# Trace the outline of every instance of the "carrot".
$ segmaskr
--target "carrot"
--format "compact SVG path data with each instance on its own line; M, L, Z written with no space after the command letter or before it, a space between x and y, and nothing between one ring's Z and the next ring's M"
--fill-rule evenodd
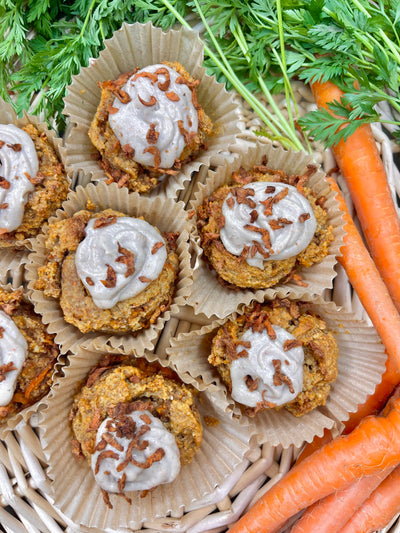
M355 512L351 518L340 531L340 533L368 533L384 528L400 511L400 465L393 472L387 476L360 508Z
M382 340L389 358L391 358L394 364L400 369L400 316L392 302L386 286L383 282L375 266L347 209L346 204L335 181L331 178L326 178L336 193L336 198L343 213L344 228L346 233L341 251L342 255L337 258L343 266L352 285Z
M386 364L386 369L382 377L381 381L377 386L373 394L369 395L365 403L359 405L357 411L349 414L349 419L344 422L344 426L343 434L347 434L353 430L360 422L364 417L373 414L377 414L381 409L394 389L400 382L400 371L392 359L388 357ZM321 438L317 436L310 442L306 444L298 456L296 461L299 462L306 458L323 445L331 441L333 438L331 431L326 428Z
M371 475L400 463L400 385L391 400L389 400L384 416L370 416L362 420L358 427L348 435L338 437L295 466L255 503L253 507L230 529L230 533L255 533L259 532L270 533L298 512L335 491L342 490L361 477Z
M340 141L333 149L336 161L347 184L360 221L363 232L373 259L384 281L388 288L396 307L400 312L400 221L396 211L387 180L387 176L369 125L361 125L356 131L344 141ZM317 105L330 111L327 106L328 102L340 101L343 92L331 82L322 83L313 82L311 86Z
M50 370L53 368L55 360L54 359L36 376L35 376L29 384L24 391L24 395L26 399L29 399L32 393L40 384L44 379Z
M364 502L383 480L387 477L394 467L391 467L375 474L361 478L345 489L329 495L310 506L292 528L290 533L310 533L314 532L323 533L338 533L341 529L350 519L354 513Z

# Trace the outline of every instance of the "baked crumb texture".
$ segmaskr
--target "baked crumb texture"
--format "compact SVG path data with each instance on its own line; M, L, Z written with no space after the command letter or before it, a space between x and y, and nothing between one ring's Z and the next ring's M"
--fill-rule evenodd
M307 179L317 168L311 165L303 176L288 176L283 170L272 170L263 164L253 167L249 172L242 168L238 171L233 173L231 182L216 189L212 195L206 198L201 206L197 210L197 226L205 258L215 270L221 283L231 288L244 288L263 289L275 286L276 284L291 281L302 285L301 277L295 272L301 267L309 267L316 263L321 262L328 253L330 243L334 240L333 229L327 222L327 213L323 206L324 198L318 198L312 190L306 186ZM236 256L226 250L220 238L220 232L225 223L222 208L224 201L231 192L238 197L244 185L258 181L286 183L295 187L310 203L317 222L316 231L309 245L302 252L295 256L284 260L265 260L262 269L248 264L246 260L247 255L252 254L252 249L245 249L240 256ZM244 202L252 200L250 198L243 198Z
M38 279L35 284L35 289L43 291L43 296L58 299L66 321L75 326L83 333L93 332L126 333L133 333L143 328L147 328L156 322L157 318L169 308L175 291L175 282L178 276L179 264L179 259L175 250L177 234L171 233L163 235L167 246L167 259L161 274L136 296L119 302L109 309L101 309L95 305L90 295L80 280L75 265L75 255L79 244L84 237L86 224L93 217L101 221L113 220L117 217L127 216L111 209L94 214L86 210L79 211L70 218L53 222L49 226L45 244L47 252L47 257L44 265L38 269Z
M310 303L291 301L287 299L282 299L263 304L257 304L245 314L240 316L235 320L226 322L217 332L212 341L212 346L209 361L211 365L215 366L222 380L231 393L232 387L230 368L233 359L237 358L237 345L241 347L240 340L244 332L248 329L260 332L264 330L270 331L275 326L281 326L297 339L303 348L305 356L303 367L303 389L294 400L280 407L275 407L267 403L261 403L254 408L242 406L243 412L249 416L255 416L257 412L270 408L279 409L284 407L295 416L299 417L311 411L317 407L325 405L332 384L337 378L338 371L337 367L338 349L336 340L332 332L328 330L324 320L312 312ZM242 349L241 357L246 357L246 350ZM248 386L253 386L250 379Z
M180 461L182 466L190 463L198 450L202 440L202 427L199 413L195 404L195 389L189 385L184 384L173 371L158 364L127 356L106 355L90 372L85 383L75 396L70 414L73 437L72 444L73 452L77 457L86 458L90 464L91 456L96 451L96 437L98 428L107 417L118 418L134 411L146 410L161 421L168 431L174 435L180 454ZM133 439L135 435L126 436Z
M186 135L182 132L185 137L185 146L182 153L171 168L167 169L159 168L156 162L157 158L155 153L155 163L153 167L140 165L135 160L135 149L129 145L121 145L110 125L108 120L109 114L118 111L112 106L116 97L123 103L128 103L130 99L129 95L121 89L129 79L137 70L122 74L115 80L111 80L99 83L101 90L101 100L94 118L89 129L88 133L92 143L98 151L98 164L104 171L107 177L107 183L116 182L119 187L126 186L131 191L146 193L155 188L159 181L160 177L166 174L177 174L184 164L194 159L199 152L207 149L206 139L214 133L212 121L206 114L197 100L196 90L200 82L192 77L179 62L163 62L168 66L178 72L184 82L192 93L192 101L197 111L199 124L197 135ZM153 123L146 136L149 142L149 150L155 150L156 134ZM170 105L174 105L173 99Z
M58 347L54 342L54 335L48 334L40 316L35 313L31 304L25 301L22 291L18 290L9 292L0 287L0 309L11 318L27 342L27 355L16 381L16 388L11 402L5 406L0 406L0 422L3 422L23 409L32 405L45 396L49 391L52 381L52 371L59 353ZM7 370L3 364L0 368L0 381L2 381Z
M21 128L30 136L34 143L39 162L39 170L37 175L31 179L35 187L34 191L28 195L28 200L25 206L23 219L21 224L16 230L9 232L0 234L0 248L14 246L18 246L19 242L36 236L44 223L61 205L66 198L69 190L69 182L66 176L63 165L59 160L55 151L49 141L45 132L40 133L31 123Z

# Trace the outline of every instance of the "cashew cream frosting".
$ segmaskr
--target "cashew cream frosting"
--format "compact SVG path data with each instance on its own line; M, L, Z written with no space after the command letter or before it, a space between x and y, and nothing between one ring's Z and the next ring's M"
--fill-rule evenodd
M16 385L16 381L26 357L28 348L26 340L11 318L7 314L0 310L0 365L3 369L7 366L13 370L6 371L1 375L5 378L0 382L0 406L5 406L9 404L12 399Z
M108 492L124 492L140 490L148 490L159 485L172 482L180 472L180 453L174 436L165 427L160 420L155 417L147 410L126 414L125 427L129 426L130 436L121 436L119 430L115 431L115 425L112 418L106 418L99 427L96 438L96 447L100 448L91 456L91 466L97 483L100 487ZM106 433L112 434L112 438L99 445ZM120 479L125 475L123 485ZM135 438L135 445L131 444Z
M115 113L110 115L108 119L111 127L122 146L127 145L134 149L133 159L138 163L145 166L169 169L181 155L186 144L184 137L198 132L198 114L192 102L192 92L186 83L176 83L184 78L173 69L165 65L157 64L147 67L135 73L121 89L130 96L129 103L122 103L117 97L113 103L113 107L119 110ZM156 150L159 154L159 162L155 154ZM145 72L151 76L146 77Z
M296 341L295 337L281 327L273 325L273 329L276 334L276 339L271 339L266 330L259 332L253 332L248 328L241 338L241 342L250 342L250 348L246 349L249 357L239 357L232 361L230 369L232 384L232 396L235 401L250 407L256 407L258 403L269 402L277 406L282 405L293 400L301 392L303 383L303 372L304 352L302 346L297 346L285 351L284 346L285 341ZM237 348L237 354L244 349L240 344ZM248 375L253 386L248 386L249 380Z
M222 211L225 218L225 224L220 233L220 238L226 250L236 256L240 256L245 246L250 250L245 261L250 265L262 269L264 260L283 260L295 256L306 248L311 241L315 232L317 224L312 208L308 200L293 186L278 182L266 182L261 181L248 184L241 188L248 192L241 195L229 193L223 204Z
M149 223L141 219L130 217L115 217L114 222L96 228L96 218L89 220L86 229L86 235L77 248L75 260L76 269L81 281L89 292L96 306L103 309L109 309L119 302L135 296L142 292L152 281L158 278L164 266L167 256L165 241L158 231Z
M0 124L0 177L0 228L8 231L12 231L18 228L22 221L24 212L24 208L28 200L28 194L34 190L34 186L28 179L27 174L32 178L36 176L39 168L39 163L34 144L30 136L23 130L12 124Z

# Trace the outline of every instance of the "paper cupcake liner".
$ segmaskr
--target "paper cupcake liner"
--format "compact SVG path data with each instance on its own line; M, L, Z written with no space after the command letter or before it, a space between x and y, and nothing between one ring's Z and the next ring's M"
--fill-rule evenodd
M346 421L351 413L356 411L358 405L364 403L367 396L373 392L385 369L386 356L384 347L374 328L330 302L325 302L319 298L313 300L313 311L324 319L337 340L339 351L337 380L333 383L325 406L319 407L301 417L296 417L284 409L277 411L272 409L259 412L251 420L255 427L255 433L260 444L267 442L274 446L281 444L285 449L291 445L298 447L305 441L311 442L315 435L322 436L324 429L331 429L335 424ZM241 416L239 408L229 395L216 370L207 360L211 350L211 341L219 326L228 320L218 320L189 333L183 333L171 339L171 346L167 349L170 364L187 382L195 384L200 391L213 386L219 390L219 396L224 395L225 410ZM234 314L229 319L238 316Z
M46 133L49 142L54 149L60 161L66 169L66 151L63 145L63 140L57 136L54 131L48 129L47 124L39 122L38 118L25 112L21 118L18 118L11 104L0 99L0 124L13 124L18 127L22 127L31 124L40 132ZM23 250L25 249L32 250L32 240L36 237L31 237L17 242L14 247ZM10 257L3 254L3 250L7 250L9 248L0 248L0 255L8 258ZM2 266L5 259L0 259L0 266ZM71 178L67 174L67 178L71 183ZM74 175L73 171L70 175ZM24 261L25 257L21 259Z
M223 318L249 304L253 299L261 303L264 299L283 298L289 296L293 298L302 298L306 295L322 295L326 289L331 289L336 275L335 267L344 235L342 216L334 193L325 179L325 175L319 168L308 180L307 185L320 196L327 198L324 205L328 215L327 224L333 226L334 241L330 244L328 255L319 263L307 268L298 268L296 272L308 286L302 287L293 282L279 283L272 288L255 290L249 289L233 290L221 285L214 270L202 258L203 253L200 244L200 237L195 229L191 235L194 247L197 251L197 259L194 268L194 283L187 303L194 307L195 311L213 317ZM205 183L199 183L189 207L195 210L203 203L204 198L212 194L214 190L230 180L231 174L242 166L246 169L261 163L263 156L267 158L267 166L273 169L282 169L289 175L302 175L310 164L314 164L311 156L301 152L287 151L268 142L257 141L234 145L231 149L236 157L215 171L209 171Z
M64 113L70 117L72 125L66 140L68 170L82 170L90 174L93 181L103 180L107 177L92 158L96 151L88 136L88 131L99 104L101 92L97 82L115 79L122 73L165 61L180 62L192 76L201 81L197 91L198 100L207 114L218 128L218 133L207 139L208 150L199 154L195 160L184 165L181 172L175 176L170 176L159 183L157 187L147 195L151 197L160 196L175 198L178 192L184 188L186 182L191 179L192 173L198 170L202 164L210 165L221 152L228 156L227 147L235 141L235 134L239 132L238 122L239 118L238 104L233 94L226 91L223 84L216 82L215 77L208 76L202 66L203 58L203 45L197 32L184 28L164 32L150 23L142 24L130 24L124 23L120 30L116 31L111 39L105 40L105 49L101 51L98 58L90 61L90 65L84 68L75 76L67 91Z
M145 350L151 350L164 324L184 303L190 290L192 282L192 271L190 267L190 256L188 248L188 233L186 215L181 203L177 203L170 199L157 198L153 200L141 197L135 193L128 194L128 189L119 189L117 184L106 185L103 181L97 185L91 184L84 188L79 185L75 192L71 192L63 207L51 221L64 219L87 207L88 199L95 205L93 212L98 212L110 208L134 217L142 216L151 224L157 227L161 232L166 231L180 232L177 242L177 251L180 266L173 300L169 310L165 311L150 328L141 330L135 334L117 334L91 333L83 334L74 326L66 322L58 300L44 296L42 292L34 289L38 268L45 263L45 234L40 234L34 243L34 249L29 258L29 262L26 266L26 276L32 299L35 305L35 310L43 316L43 321L49 325L48 331L56 334L56 341L61 347L63 353L67 352L75 343L86 342L95 342L104 343L113 348L120 348L127 353L135 352L141 356Z
M70 359L70 366L64 368L64 377L60 378L48 399L48 404L41 414L41 441L49 466L48 473L52 481L52 496L55 507L76 524L103 529L114 530L120 527L138 529L146 522L153 519L170 515L177 517L182 516L185 510L201 507L214 491L223 486L224 482L238 466L246 460L245 455L250 449L251 432L248 425L240 424L218 408L206 392L199 393L197 402L203 424L203 440L199 450L190 464L183 467L175 480L171 483L160 486L143 498L140 491L128 493L132 500L131 506L121 497L109 495L114 509L109 509L104 503L100 489L95 482L90 466L86 460L79 461L73 456L70 441L72 437L68 416L77 386L102 356L102 352L90 352L80 346ZM216 425L204 423L204 415L219 421Z
M50 390L45 396L32 405L23 409L6 420L0 423L0 439L4 438L6 434L13 430L22 422L27 423L32 415L32 414L40 411L46 403ZM26 291L22 285L18 285L17 277L8 283L1 282L1 288L7 291L13 292L17 290L21 290L25 301L32 304ZM59 356L53 368L53 380L63 363Z

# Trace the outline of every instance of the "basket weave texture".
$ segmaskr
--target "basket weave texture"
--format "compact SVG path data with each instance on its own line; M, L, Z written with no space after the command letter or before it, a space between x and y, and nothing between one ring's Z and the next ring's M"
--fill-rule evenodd
M39 439L40 411L32 415L28 423L21 422L13 432L9 432L0 442L0 530L10 533L71 533L100 531L93 528L82 527L72 523L57 510L51 499L50 480L46 473L47 465ZM163 531L196 533L225 531L259 498L290 469L300 450L292 447L285 450L265 444L251 449L246 458L221 487L211 495L206 505L199 509L187 512L181 517L171 516L145 523L140 531L150 533ZM183 308L166 323L154 351L162 356L169 344L169 339L181 332L187 332L206 323L206 319L193 313L190 308ZM378 124L373 126L373 131L385 165L394 197L400 196L400 174L394 162L395 154L398 149ZM353 292L344 272L339 264L331 296L335 303L354 313L361 320L369 320L357 297ZM243 103L242 112L240 142L246 143L248 139L254 138L253 130L262 124ZM315 107L311 91L299 82L294 88L300 110L304 113ZM313 144L313 156L327 173L336 166L331 150L325 150L319 145ZM186 205L190 202L193 185L191 181L179 197ZM396 519L380 533L400 533L400 520ZM13 282L18 285L23 279L24 271L14 272ZM340 176L338 179L351 208L351 202ZM277 101L284 110L285 100L277 97ZM120 533L131 531L127 529L118 529ZM335 432L339 433L341 428L337 427Z

